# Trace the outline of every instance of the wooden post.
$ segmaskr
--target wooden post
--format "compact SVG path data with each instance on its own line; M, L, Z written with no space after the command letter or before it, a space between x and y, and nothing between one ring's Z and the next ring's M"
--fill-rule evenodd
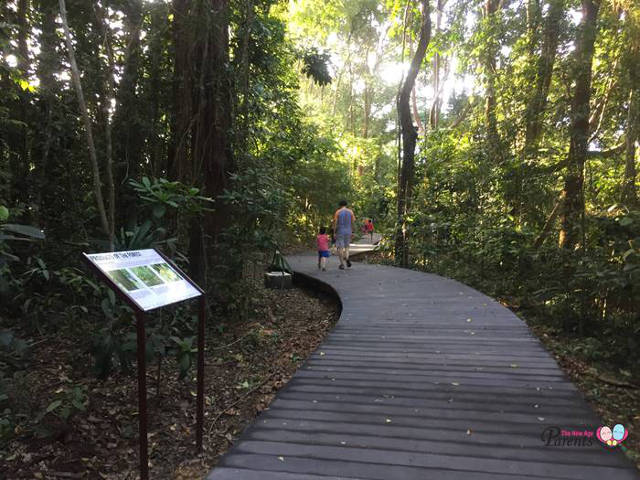
M148 447L147 424L147 399L146 376L146 356L145 321L145 316L143 311L136 311L137 335L137 350L138 372L138 400L139 406L138 410L139 428L139 446L140 468L140 476L141 480L149 480L148 461Z
M198 337L197 341L198 347L197 372L197 407L196 444L197 452L201 454L203 447L203 433L204 411L204 360L205 338L206 306L206 299L204 294L200 298L200 308L198 326Z

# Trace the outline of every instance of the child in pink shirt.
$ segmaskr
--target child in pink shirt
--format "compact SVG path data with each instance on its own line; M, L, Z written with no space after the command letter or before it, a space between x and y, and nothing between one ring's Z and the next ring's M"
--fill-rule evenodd
M321 227L318 235L317 236L318 263L318 268L326 272L326 265L327 259L330 256L329 245L330 240L328 235L326 233L326 227Z

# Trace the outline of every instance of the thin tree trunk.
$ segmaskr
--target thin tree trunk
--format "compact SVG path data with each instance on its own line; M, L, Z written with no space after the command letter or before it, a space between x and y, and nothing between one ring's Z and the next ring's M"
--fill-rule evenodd
M29 67L29 57L28 44L27 42L29 34L29 24L28 20L29 4L29 0L18 0L17 5L18 37L18 68L26 79Z
M150 29L152 36L149 41L150 62L149 73L149 92L143 102L150 104L150 116L151 130L149 133L148 141L150 146L150 159L154 176L167 175L168 171L168 167L166 155L163 155L164 146L164 142L160 135L160 125L162 121L160 117L160 98L162 94L163 47L164 38L160 32L167 27L167 21L168 13L166 5L162 4L154 4L151 12Z
M560 211L560 208L562 204L562 196L556 202L540 233L536 239L533 245L534 249L538 249L542 245L544 241L548 236L551 231Z
M564 12L564 6L565 0L550 0L548 13L545 19L543 38L542 51L537 61L534 91L530 98L525 114L526 122L525 141L523 152L525 156L530 155L536 148L540 136L544 112L546 108L559 39L561 22Z
M422 17L419 41L408 72L401 89L397 104L400 120L403 150L402 163L398 185L397 202L397 219L395 245L395 254L396 262L405 267L408 266L408 240L406 220L406 216L409 211L414 179L414 159L416 142L418 135L412 120L410 101L411 92L423 60L430 40L431 30L430 10L429 0L421 0L422 10Z
M96 3L94 9L98 26L103 36L103 44L107 59L107 70L105 76L105 85L102 104L105 120L105 156L106 164L105 173L108 196L108 211L109 233L108 232L110 250L114 250L115 228L115 186L113 174L113 153L112 130L112 121L110 109L112 100L115 100L115 83L114 79L115 71L115 62L113 54L110 32L105 13L100 6Z
M519 155L519 167L515 173L515 197L512 202L513 212L521 222L526 210L527 198L525 193L528 189L527 184L530 178L527 160L536 156L544 118L544 113L546 109L560 34L560 27L564 12L565 0L549 0L549 10L544 20L544 28L541 48L541 52L538 56L535 51L538 40L537 28L540 23L540 6L536 0L529 1L531 19L529 23L530 33L530 56L536 59L536 65L533 94L529 96L525 111L525 135L524 144Z
M16 131L15 142L15 155L10 164L10 169L14 174L10 181L12 191L24 202L29 198L33 174L29 168L31 162L31 129L27 127L28 122L29 100L26 92L21 92L16 96L17 106L16 119L20 121L23 127ZM17 5L17 65L20 77L28 82L30 63L28 45L30 4L29 0L18 0Z
M354 137L356 136L355 131L354 106L353 72L351 63L349 65L349 109L348 107L349 115L349 129L351 133Z
M434 97L429 116L429 123L432 130L437 129L440 117L441 101L440 71L441 65L441 60L440 53L436 52L434 56L433 65L433 72L434 85L433 87ZM436 34L440 33L441 27L442 13L447 0L437 0L436 25Z
M597 33L597 18L600 4L598 0L582 0L582 8L583 14L578 35L576 41L574 78L575 86L571 108L570 147L568 157L568 165L563 192L563 204L561 214L561 228L559 240L559 245L563 248L573 248L581 243L582 233L582 220L584 213L584 167L588 149L592 64L594 45Z
M363 128L362 130L363 138L368 138L369 132L369 124L370 118L371 104L370 95L371 97L370 88L368 84L369 83L365 83L365 88L363 94L364 107L363 118Z
M242 123L238 127L239 136L237 144L237 147L243 150L246 149L246 143L248 135L249 119L249 82L250 74L249 69L250 65L249 56L249 43L255 14L253 0L245 0L245 10L244 27L242 30L241 53L241 69L242 73L241 86L242 99L239 110L240 114L239 118Z
M402 165L402 145L401 122L399 110L397 109L396 137L397 151L397 191L400 192L401 188L401 183L402 177L401 173ZM410 17L410 7L412 0L407 0L405 7L403 18L403 28L401 54L401 64L404 66L407 34L408 21ZM399 99L403 84L404 84L404 73L403 71L398 87L397 100Z
M104 232L108 237L111 233L111 228L108 220L101 188L102 186L96 151L94 143L91 122L87 108L82 88L79 70L77 65L70 30L68 24L65 0L59 0L60 14L68 51L69 60L72 73L72 79L76 93L81 115L85 129L85 133L93 176L93 189L101 225Z
M497 66L496 62L498 53L498 39L494 32L488 31L489 37L486 42L482 60L483 64L485 85L485 124L487 131L487 150L491 158L499 163L500 159L500 138L497 125L496 104L495 81ZM484 16L488 25L494 28L498 21L497 14L501 6L500 0L486 0L484 7Z
M634 207L638 205L638 200L636 188L636 178L637 174L636 170L637 154L637 143L640 136L639 132L640 128L640 89L637 84L632 87L629 97L629 104L627 116L625 159L625 168L623 180L622 197L622 202L629 207Z
M144 115L143 105L139 100L137 92L140 79L140 35L143 19L142 0L128 0L124 9L124 22L126 34L126 46L124 54L124 65L120 82L117 92L117 111L113 119L113 131L118 139L116 146L117 157L120 162L120 167L117 171L118 178L122 177L124 179L128 177L138 178L141 174L142 164L142 155L145 137L141 134L144 130L144 123L141 119ZM156 68L153 64L150 68Z

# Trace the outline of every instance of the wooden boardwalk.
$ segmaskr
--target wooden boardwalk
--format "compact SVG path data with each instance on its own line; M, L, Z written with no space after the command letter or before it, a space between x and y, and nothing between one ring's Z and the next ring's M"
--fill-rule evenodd
M593 432L601 423L551 357L522 321L494 300L453 280L403 269L356 263L350 270L338 271L335 257L330 259L328 272L318 272L313 255L289 258L295 271L328 283L340 296L343 306L341 318L324 342L278 394L269 409L261 414L208 476L208 480L311 480L366 479L389 480L459 479L472 480L509 479L640 479L633 465L618 451L608 451L593 437L591 446L547 446L541 437L546 427Z

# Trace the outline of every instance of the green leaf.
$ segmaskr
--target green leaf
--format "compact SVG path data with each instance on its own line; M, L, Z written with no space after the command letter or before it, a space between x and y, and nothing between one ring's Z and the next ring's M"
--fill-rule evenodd
M13 235L10 235L0 234L0 240L22 241L25 242L34 242L35 240L31 238L17 237Z
M166 207L164 205L160 204L155 204L157 205L154 205L152 213L156 218L160 218L163 217L166 211Z
M9 212L8 208L3 205L0 205L0 222L2 222L6 221L9 217Z
M45 239L45 235L43 231L35 227L25 225L13 224L5 224L1 227L6 230L33 238L41 239L41 240Z
M53 411L59 407L62 403L62 400L56 400L49 404L49 405L46 410L46 413L49 413Z

